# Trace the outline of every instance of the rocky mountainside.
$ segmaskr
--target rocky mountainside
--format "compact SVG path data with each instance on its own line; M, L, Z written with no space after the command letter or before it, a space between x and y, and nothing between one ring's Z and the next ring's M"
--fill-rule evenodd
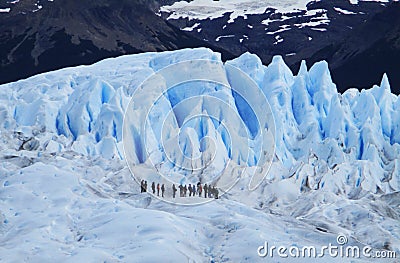
M259 7L256 1L242 0L242 5L236 5L231 1L221 1L217 2L196 0L186 4L179 2L166 4L160 8L163 17L198 39L206 39L211 43L234 54L239 55L247 51L257 54L262 60L264 64L269 64L274 55L282 55L292 70L298 71L301 60L305 59L309 65L321 60L327 60L330 66L333 79L342 92L351 87L368 88L380 81L384 72L387 72L394 92L398 94L400 90L400 76L398 59L400 55L398 22L400 10L400 4L395 1L349 1L345 0L321 1L299 1L283 5L278 2L268 2L272 7ZM217 9L207 10L204 6L208 2L212 5L219 5L226 13Z
M379 79L384 73L388 74L393 90L396 94L400 94L400 61L400 3L393 3L390 6L363 23L348 34L344 40L326 47L313 55L309 61L316 61L323 59L330 61L335 81L339 86L342 85L364 87L369 87L373 82L377 84Z
M65 67L92 63L107 57L150 51L157 51L172 50L185 47L207 46L216 50L223 51L217 47L190 36L156 15L150 8L152 1L104 1L74 0L36 1L24 0L0 5L0 66L0 83L5 83L27 77L38 73L45 72ZM221 52L229 56L227 51Z
M399 22L400 4L396 1L350 1L346 0L298 1L261 3L253 0L226 1L197 0L186 2L171 0L133 1L21 0L0 2L0 83L5 83L27 77L35 74L65 67L92 63L108 57L152 51L174 50L187 47L207 47L222 53L223 60L230 59L246 52L257 54L265 65L270 63L274 55L282 55L285 61L295 73L298 69L302 60L306 60L309 65L321 60L328 60L333 80L343 92L350 87L367 88L379 83L385 71L388 75L393 94L400 94L400 70L399 63L400 53Z

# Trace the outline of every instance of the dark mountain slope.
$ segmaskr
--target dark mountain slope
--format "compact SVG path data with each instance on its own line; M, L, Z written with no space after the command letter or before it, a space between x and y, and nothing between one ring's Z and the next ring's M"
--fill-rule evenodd
M340 91L342 92L350 87L367 88L379 83L384 72L388 73L393 92L400 94L400 46L399 42L400 12L399 2L393 2L385 3L369 1L361 1L357 4L352 4L347 0L324 0L310 2L305 10L282 14L273 9L266 9L263 14L250 14L245 17L237 17L234 22L229 22L230 12L219 18L202 20L183 18L167 20L178 27L183 28L199 24L196 29L189 32L194 38L206 39L212 44L230 52L237 56L247 51L257 54L262 60L264 64L269 64L273 56L277 54L282 55L293 71L297 71L302 60L306 60L309 65L321 60L327 60L331 69L332 76ZM170 13L163 13L164 20L169 17ZM163 0L166 4L172 1Z
M187 47L194 47L205 46L221 52L228 57L232 56L229 52L213 46L206 42L191 37L155 14L149 7L151 3L142 1L127 1L58 0L53 2L43 1L38 3L43 7L38 12L31 12L37 1L24 1L13 6L10 13L0 14L0 83L5 83L27 77L35 74L69 66L93 63L107 57L143 52L154 51L172 50Z
M167 20L168 14L155 15L161 4L172 4L175 0L102 0L98 1L84 0L56 0L52 2L45 0L22 0L14 4L0 0L0 8L12 7L10 13L0 13L0 84L28 77L35 74L69 66L94 63L104 58L142 52L172 50L188 47L208 47L223 54L223 60L235 57L247 51L257 54L265 64L269 64L273 55L280 54L295 72L298 68L301 60L305 59L309 65L321 60L328 60L332 75L341 92L351 87L368 88L380 82L384 72L388 73L393 92L400 94L400 4L396 2L384 4L377 2L360 2L356 6L345 0L325 0L309 3L306 11L298 11L286 14L276 13L274 9L268 9L262 14L247 15L246 19L239 16L233 23L229 23L229 12L220 18L203 20L191 20L187 19ZM193 31L184 31L180 28L191 27L197 23L201 24ZM352 14L345 14L337 8L348 11ZM322 19L328 22L314 24ZM267 25L262 21L270 21Z
M372 82L379 84L383 74L387 73L394 93L400 94L400 3L392 3L390 6L353 30L343 42L332 46L327 51L332 54L328 57L326 52L317 53L310 61L316 61L322 58L327 59L330 63L334 80L339 86L344 88L353 86L364 88L369 88Z

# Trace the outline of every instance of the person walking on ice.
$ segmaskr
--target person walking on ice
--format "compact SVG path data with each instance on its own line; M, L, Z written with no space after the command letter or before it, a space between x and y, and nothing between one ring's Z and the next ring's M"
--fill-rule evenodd
M192 187L193 197L197 196L196 195L196 188L194 183Z
M146 192L147 192L147 181L143 180L141 182L141 193Z
M151 189L152 189L152 193L155 194L155 182L152 182Z
M158 182L157 187L157 196L159 196L160 190L160 185Z
M191 184L188 185L189 197L191 197L192 193L192 188Z
M181 183L179 186L180 193L180 197L183 197L183 186Z
M161 187L162 197L164 197L165 187L163 183Z
M175 184L172 185L172 191L173 197L174 199L177 191L177 187L176 189Z
M219 198L219 192L217 188L215 187L213 187L213 190L214 198L217 199Z

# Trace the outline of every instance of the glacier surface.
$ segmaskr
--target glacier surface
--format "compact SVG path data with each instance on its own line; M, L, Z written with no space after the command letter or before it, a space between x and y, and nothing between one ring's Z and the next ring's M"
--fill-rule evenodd
M258 262L257 248L266 240L273 244L324 245L334 241L338 233L345 233L353 244L370 245L376 249L388 249L400 252L399 198L400 182L400 98L391 93L388 79L384 75L381 84L362 91L351 89L340 95L331 79L327 62L318 62L309 69L303 62L297 75L293 74L280 56L276 56L268 67L263 65L257 56L247 53L226 63L220 71L204 72L209 75L217 74L231 85L235 86L235 77L228 74L226 68L230 65L239 68L251 78L268 100L274 120L274 154L271 168L261 186L254 191L246 191L246 177L218 201L195 207L174 206L139 193L138 188L125 164L123 146L123 128L124 114L135 91L152 74L172 64L194 59L221 62L220 55L208 49L201 48L159 53L148 53L107 59L93 65L62 69L0 86L0 188L0 259L12 262L29 261L47 261L56 257L71 261L79 260L121 262L152 262L168 258L175 262L238 261ZM254 158L243 158L240 149L235 156L226 140L229 134L214 121L206 118L187 123L179 144L185 155L201 155L202 138L209 136L215 142L217 165L201 173L211 178L230 160L251 168L255 163ZM245 135L253 139L258 129L247 119L246 108L236 95L214 85L205 85L195 88L187 83L167 93L160 101L160 109L177 105L184 99L212 92L238 111L226 113L221 107L221 119L234 120L234 115L245 123L231 136ZM156 172L143 152L143 138L139 135L133 144L136 165L142 174L151 174ZM184 105L175 112L176 125L183 123L190 106L195 109L207 108L207 100L198 105ZM151 140L152 161L162 163L163 157L155 151L161 147L158 140ZM185 178L175 166L185 165L184 158L161 168ZM163 114L163 110L153 112L152 120ZM159 130L158 123L153 121L152 132Z

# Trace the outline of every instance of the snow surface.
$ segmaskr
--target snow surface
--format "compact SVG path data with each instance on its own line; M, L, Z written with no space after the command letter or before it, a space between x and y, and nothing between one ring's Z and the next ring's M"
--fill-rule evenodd
M276 55L269 66L263 65L257 56L247 53L226 63L225 71L204 72L210 76L225 73L230 84L237 85L235 76L230 76L227 65L238 67L252 79L269 101L275 121L275 154L271 169L263 183L254 191L247 191L249 177L243 176L236 186L220 199L200 206L178 206L163 202L147 194L140 194L138 187L125 163L122 142L123 117L131 96L144 80L155 72L177 62L193 59L204 59L221 62L220 54L204 48L158 53L148 53L107 59L90 66L80 66L37 75L28 79L0 86L0 260L7 262L44 262L59 259L70 262L156 262L266 262L257 256L257 248L266 241L274 245L320 246L335 242L337 234L344 233L349 237L349 245L370 245L375 249L389 249L400 253L400 161L400 98L390 92L390 85L385 74L380 85L360 92L353 88L340 95L331 79L327 62L318 62L309 69L302 63L298 75L294 76L281 57ZM189 84L165 97L162 103L172 104L187 97L186 91L199 95ZM198 123L189 123L183 146L196 145L197 135L203 132ZM219 145L219 162L225 162L229 159L250 167L255 164L249 159L229 156L224 145ZM144 160L137 158L137 169L149 177L157 171ZM216 141L221 140L224 130L215 128L214 123L203 122ZM238 98L224 91L219 93L224 100L241 108ZM244 127L237 126L238 130L248 134L252 128L250 122ZM133 150L138 153L144 147L139 140ZM343 262L342 258L328 259L323 262ZM227 112L221 111L221 118L231 118ZM289 261L284 262L315 262L308 259ZM166 200L171 200L169 187ZM367 258L353 261L366 262Z
M307 0L296 0L280 1L274 0L266 2L251 0L222 0L218 1L208 0L195 0L190 2L184 1L176 2L169 6L167 5L161 7L159 11L170 13L168 19L173 19L184 18L204 20L205 19L214 19L222 16L226 13L230 13L230 21L233 22L238 17L245 17L249 14L261 14L265 12L268 7L277 9L281 12L287 12L299 9L306 9L306 4L311 1Z
M221 0L217 1L213 0L195 0L191 1L180 1L176 2L171 5L165 5L160 8L160 12L169 13L168 19L175 19L184 18L200 20L213 19L221 17L226 13L230 13L230 17L229 22L232 23L236 18L241 17L246 18L247 15L254 14L262 14L269 8L275 9L275 12L285 14L300 10L307 10L307 4L313 1L308 0L287 0L283 1L273 0L264 1L250 0ZM390 0L359 0L362 1L373 1L386 3ZM350 3L356 5L360 1L356 0L349 0ZM313 12L313 10L309 10L308 12Z
M313 27L313 28L324 25L328 25L330 23L330 19L328 19L328 17L326 13L326 11L322 12L318 12L319 16L317 17L312 17L310 21L305 23L295 24L294 25L299 28L308 27Z
M219 36L214 40L218 42L219 41L223 38L231 38L236 36L234 35L221 35L223 36Z
M334 7L334 10L338 12L346 15L353 14L357 14L357 13L347 10L337 7Z
M377 2L387 3L390 1L388 0L349 0L351 4L355 5L359 3L358 2L362 1ZM397 1L399 0L395 0L393 1Z
M193 26L189 27L181 28L181 30L186 31L192 31L198 27L199 25L200 27L200 23L195 23Z

